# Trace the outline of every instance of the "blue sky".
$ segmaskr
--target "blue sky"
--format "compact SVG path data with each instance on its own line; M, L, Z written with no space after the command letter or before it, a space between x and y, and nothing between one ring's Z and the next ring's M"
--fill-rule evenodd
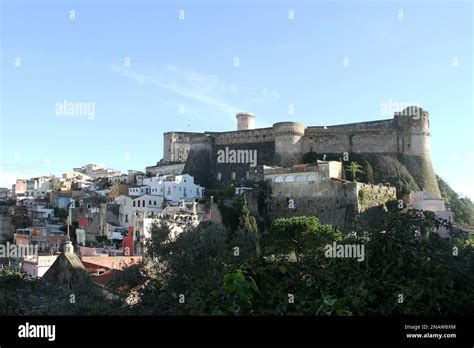
M162 133L168 131L220 131L236 129L235 112L251 111L257 116L257 126L266 127L277 121L294 120L307 125L326 125L391 118L394 109L384 115L384 105L415 103L429 111L432 135L432 157L435 171L460 192L474 198L473 177L474 168L473 117L473 4L468 1L291 1L188 1L182 2L160 1L21 1L1 0L1 119L0 186L11 186L15 178L64 173L87 163L102 163L117 169L143 169L162 158ZM95 116L57 114L56 105L65 101L94 103Z

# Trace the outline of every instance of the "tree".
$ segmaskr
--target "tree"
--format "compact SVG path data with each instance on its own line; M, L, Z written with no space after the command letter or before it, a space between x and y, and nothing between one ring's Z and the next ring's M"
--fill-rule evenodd
M285 255L294 254L297 260L300 260L306 256L310 256L320 251L324 246L342 238L341 232L335 229L330 225L322 225L317 217L298 216L286 219L282 218L275 220L272 224L268 232L264 235L263 244L267 254Z
M364 173L362 169L362 166L360 165L356 162L351 162L350 164L346 166L346 170L347 170L351 173L352 177L352 181L355 182L356 180L356 175L359 173Z
M303 155L303 163L308 164L312 163L316 163L318 159L318 154L315 152L311 151L306 153Z
M373 170L372 166L369 162L365 161L365 169L366 179L366 183L371 184L375 183L374 182L373 174Z
M249 211L246 197L244 195L244 199L242 205L242 211L239 220L239 229L249 232L253 233L257 233L257 224L256 220L254 216L251 216Z
M443 198L446 204L451 210L454 214L454 220L459 223L474 226L474 205L472 201L468 198L460 198L458 194L441 178L438 176L436 176L440 191Z
M12 223L15 227L15 229L24 228L28 227L31 225L31 221L28 216L28 211L26 206L20 205L15 208L14 213L12 219Z

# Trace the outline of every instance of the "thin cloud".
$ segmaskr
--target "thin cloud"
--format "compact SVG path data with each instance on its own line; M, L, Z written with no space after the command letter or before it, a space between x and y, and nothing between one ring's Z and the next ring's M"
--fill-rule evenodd
M227 114L233 118L237 112L244 111L244 108L236 106L228 101L237 99L249 103L268 103L277 101L280 98L278 92L264 88L252 88L242 87L235 83L228 83L223 81L216 75L204 74L193 70L172 65L166 65L160 74L152 76L136 72L132 69L114 65L110 68L122 76L133 80L142 84L150 84L174 93L178 95L215 108Z
M148 84L156 86L177 94L177 95L208 105L216 108L226 113L233 114L237 113L240 109L216 97L212 96L219 84L217 77L209 75L200 74L187 70L181 70L176 67L168 66L166 70L169 73L166 75L175 75L170 78L160 77L153 77L144 75L123 67L113 66L112 70L117 72L125 77L136 81L142 84ZM203 95L203 91L208 93Z

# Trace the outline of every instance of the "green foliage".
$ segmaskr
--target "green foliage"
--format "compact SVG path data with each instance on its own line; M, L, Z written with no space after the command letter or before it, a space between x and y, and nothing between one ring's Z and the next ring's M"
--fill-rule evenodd
M298 217L275 220L268 232L262 236L262 255L253 252L256 242L252 234L239 229L237 233L230 233L217 224L185 232L172 241L160 246L161 272L148 285L142 293L144 301L134 309L135 313L214 315L386 315L397 314L422 315L467 314L474 310L474 296L470 290L473 286L474 249L464 234L453 230L452 239L442 239L433 231L442 224L452 227L436 219L433 214L414 211L402 214L394 205L386 214L383 224L363 233L344 236L329 225L322 225L316 217ZM365 257L363 263L351 258L331 258L325 256L325 246L334 242L345 244L359 244L365 247ZM178 294L186 295L186 304L178 303ZM239 245L240 253L237 257L232 253L234 245ZM403 294L405 303L398 303L398 294ZM453 247L459 251L454 257Z
M364 162L364 168L363 172L365 175L364 182L367 183L372 184L374 183L373 170L372 166L369 162L365 161Z
M152 224L150 240L145 244L146 259L142 264L130 266L112 282L116 300L109 300L102 292L91 289L77 294L74 307L68 301L68 295L39 281L30 281L11 271L0 271L0 314L79 314L200 315L458 315L474 313L474 245L467 234L438 219L430 212L413 211L403 212L394 204L389 204L380 225L362 233L344 235L329 225L323 225L317 218L304 216L275 220L261 238L253 231L238 228L234 233L220 224L209 224L196 228L188 228L176 237L172 232L174 225L167 219ZM325 253L326 247L334 243L364 246L364 258L331 258ZM452 238L442 239L435 231L441 225L451 230ZM140 300L132 306L125 303L132 289ZM48 299L38 300L38 294L48 294ZM26 289L37 296L24 296ZM405 298L403 303L397 302L400 294ZM256 252L259 242L262 250Z
M240 214L240 210L236 206L236 204L230 204L228 201L227 204L224 200L220 200L218 206L219 210L221 214L222 220L223 225L228 229L232 231L236 231L239 227L240 219L239 220Z
M251 216L249 211L246 197L244 195L241 214L239 220L239 229L252 233L257 233L257 223L255 217Z
M232 273L228 273L224 275L224 289L227 293L231 294L235 294L243 300L248 302L258 294L260 294L259 290L255 282L252 277L247 277L240 271Z
M360 165L356 162L350 162L350 164L346 166L346 171L349 171L351 175L352 179L352 181L356 182L356 177L358 173L364 173L363 169L362 171L362 166Z
M67 209L57 208L59 207L54 207L54 215L56 218L65 219L68 217L68 213Z
M303 163L307 164L312 163L316 163L318 159L318 154L315 152L311 151L304 154L302 159L303 161Z
M28 211L26 206L20 205L15 208L14 213L12 219L12 223L15 227L15 229L24 228L31 226L31 221L28 217Z
M443 179L438 176L436 176L441 195L445 201L447 207L451 209L454 214L454 218L455 222L465 225L474 226L474 205L472 201L468 198L461 198Z
M365 192L363 189L358 192L358 196L359 200L362 205L365 203Z
M342 236L341 232L328 225L322 225L317 217L313 217L300 216L286 219L281 218L274 221L271 226L268 232L264 234L262 243L267 253L279 255L294 255L298 260L306 255L309 256L320 251L326 244L331 243L335 240L340 240Z
M119 313L123 309L122 302L108 299L104 294L101 289L94 287L83 288L72 291L67 291L46 282L41 279L28 279L22 274L11 270L0 270L0 315L106 315ZM71 302L71 295L74 295L74 300Z

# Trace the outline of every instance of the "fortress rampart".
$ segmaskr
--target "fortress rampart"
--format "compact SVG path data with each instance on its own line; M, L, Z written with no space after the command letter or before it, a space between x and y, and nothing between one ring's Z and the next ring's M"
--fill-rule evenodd
M398 159L407 169L421 188L436 197L441 197L431 162L430 146L429 113L417 107L408 107L390 119L330 126L308 126L295 122L279 122L268 128L254 129L246 129L252 126L255 117L248 113L239 113L237 117L239 129L235 131L194 133L190 132L170 132L164 134L164 162L180 161L185 162L191 161L194 165L185 167L185 171L195 176L211 176L198 182L203 186L220 184L213 180L220 172L220 183L224 184L237 179L248 177L249 166L244 164L237 166L230 164L216 164L216 152L226 147L248 150L257 150L258 164L274 165L286 167L302 162L304 154L311 152L318 154L337 155L342 157L344 153L389 155ZM190 159L191 154L203 156L205 151L211 151L205 155L207 166L200 169L198 158Z

